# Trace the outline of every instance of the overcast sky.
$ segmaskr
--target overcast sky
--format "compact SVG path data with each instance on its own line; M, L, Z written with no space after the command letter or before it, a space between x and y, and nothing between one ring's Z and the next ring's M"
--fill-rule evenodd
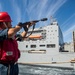
M44 17L48 18L48 21L44 22L40 22L36 24L36 27L40 27L45 26L50 24L50 18L52 15L54 19L55 18L57 21L63 33L64 38L64 42L68 42L72 41L72 31L75 30L75 0L0 0L0 12L1 12L5 11L9 13L13 21L12 24L14 27L17 23L18 25L18 22L24 22L28 21L35 20L43 18L46 18Z

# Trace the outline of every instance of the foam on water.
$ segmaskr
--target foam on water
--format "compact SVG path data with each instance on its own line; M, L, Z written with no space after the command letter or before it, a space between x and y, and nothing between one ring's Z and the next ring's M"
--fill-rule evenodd
M19 69L20 71L19 75L75 75L75 71L74 70L66 69L60 69L56 68L44 67L31 66L27 65L19 65Z

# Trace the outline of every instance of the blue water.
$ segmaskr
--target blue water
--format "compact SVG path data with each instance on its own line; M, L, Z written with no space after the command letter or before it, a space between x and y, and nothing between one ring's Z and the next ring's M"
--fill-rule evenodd
M28 65L19 65L19 75L75 75L75 70L71 69L61 69L57 68L45 67L32 66Z

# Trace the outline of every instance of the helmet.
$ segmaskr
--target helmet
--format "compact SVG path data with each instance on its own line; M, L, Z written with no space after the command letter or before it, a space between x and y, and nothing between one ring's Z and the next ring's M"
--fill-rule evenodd
M6 12L0 12L0 22L11 22L12 21L8 13Z

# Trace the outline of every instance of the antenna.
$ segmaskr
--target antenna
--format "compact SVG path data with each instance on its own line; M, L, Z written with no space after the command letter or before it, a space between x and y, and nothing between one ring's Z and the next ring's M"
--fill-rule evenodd
M53 16L50 16L51 26L53 23Z
M56 17L55 19L52 15L51 17L50 15L51 25L56 24L57 24Z

